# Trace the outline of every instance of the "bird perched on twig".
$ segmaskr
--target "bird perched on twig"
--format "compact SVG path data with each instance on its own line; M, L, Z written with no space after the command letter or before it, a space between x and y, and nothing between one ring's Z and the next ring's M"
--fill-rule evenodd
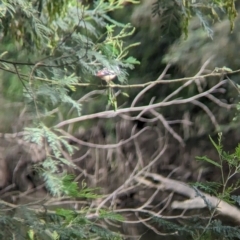
M104 68L100 70L96 73L96 76L107 82L109 82L113 80L117 75L117 73L113 71L106 68Z
M119 67L116 67L116 69L117 71L110 70L106 68L104 68L100 70L96 73L96 76L107 82L108 90L107 92L108 96L108 103L113 106L115 111L117 110L117 103L116 96L118 95L115 95L114 90L111 86L112 86L111 83L112 80L117 77L117 76L120 72L120 71Z

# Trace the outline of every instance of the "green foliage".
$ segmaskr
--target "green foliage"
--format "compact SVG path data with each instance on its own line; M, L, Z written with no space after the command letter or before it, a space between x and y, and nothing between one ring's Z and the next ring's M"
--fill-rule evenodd
M219 182L208 182L204 183L200 182L194 182L196 183L192 183L191 185L211 195L215 195L215 197L218 193L220 189L221 185Z
M221 167L221 165L212 160L205 156L201 157L196 157L197 160L200 160L205 161L218 167Z
M211 142L218 154L219 158L218 163L217 162L206 157L197 157L198 160L202 160L211 165L220 169L221 182L215 183L217 182L197 183L193 184L194 186L199 188L208 193L217 197L220 201L224 201L230 204L239 204L239 196L233 195L235 191L240 189L240 182L236 180L232 181L239 172L240 166L239 158L240 159L239 151L240 149L238 144L233 154L228 153L223 150L222 141L222 135L220 132L219 134L218 142L216 142L210 137ZM198 239L205 239L207 236L207 239L217 238L218 239L232 239L239 238L240 231L238 227L225 226L219 220L210 220L209 222L200 235ZM212 219L213 215L212 214L211 219ZM211 212L214 213L214 211Z
M206 230L204 224L206 224L207 223L203 220L195 218L189 218L189 219L185 221L185 226L175 223L171 222L171 221L155 217L155 218L152 219L153 222L158 224L159 228L163 229L164 231L170 235L174 235L177 233L180 238L185 239L213 240L214 239L218 240L233 239L238 239L240 235L240 228L226 225L223 225L221 221L219 220L212 220L210 224L208 225Z
M159 23L163 33L163 35L172 34L170 35L174 36L178 37L179 33L182 29L182 16L183 12L179 5L179 4L174 1L156 1L152 6L152 13L153 17L157 15L160 19Z
M193 234L194 230L190 228L192 227L187 227L183 226L180 224L174 223L170 221L156 217L154 217L153 219L152 217L152 222L158 224L159 227L163 228L166 232L170 234L174 234L177 231L180 236L189 237Z
M240 157L239 152L239 144L235 149L234 153L230 154L223 150L222 139L222 134L219 132L218 142L214 141L210 136L210 141L217 152L219 157L218 161L210 159L206 156L202 157L197 157L197 159L203 161L208 165L210 165L220 171L220 180L217 182L202 182L190 183L195 191L197 196L201 197L208 208L209 212L202 212L201 215L195 215L195 217L190 216L183 220L184 224L156 217L152 218L153 223L157 224L159 229L165 234L174 235L176 234L183 239L202 239L207 240L218 239L238 239L240 236L240 228L237 226L233 226L229 225L225 222L215 219L216 215L215 215L217 208L213 208L206 196L202 193L204 192L216 197L219 201L224 201L230 204L240 204L240 197L233 194L240 189L240 182L235 179L239 173L239 169L240 165L239 161Z
M122 217L120 214L112 213L103 209L100 209L99 214L99 218L102 219L107 219L115 221L122 221L120 222L124 221L123 215Z
M97 236L101 237L101 239L122 239L120 235L116 233L113 233L95 223L96 219L92 221L86 219L84 212L80 213L82 214L72 212L65 209L57 210L56 213L52 214L45 213L33 214L33 212L26 208L24 208L19 213L23 217L19 218L14 218L7 216L5 218L1 218L0 222L2 227L4 227L4 231L1 231L0 235L2 239L14 239L14 237L20 240L23 239L88 239L92 239ZM17 228L8 228L14 225L19 227Z
M95 199L101 197L101 196L94 193L97 189L95 188L96 189L88 188L83 182L81 190L78 187L78 183L74 181L74 178L76 178L72 175L65 175L62 180L63 186L62 192L66 195L68 196L75 197L91 199Z
M221 177L221 184L219 183L217 184L213 182L209 184L207 182L206 186L201 184L196 184L198 185L203 189L228 202L232 202L233 198L232 199L231 194L235 191L240 188L240 184L239 181L235 181L234 184L229 185L230 180L236 176L239 173L240 169L240 145L237 146L234 152L234 153L231 154L223 150L222 141L222 135L220 132L219 135L218 142L216 142L210 137L211 142L216 150L218 154L219 158L218 162L217 162L206 157L197 157L196 156L197 160L201 160L216 167L220 169Z
M235 7L235 0L204 0L198 1L186 0L180 1L172 0L170 1L166 0L162 1L158 0L153 4L152 14L154 15L158 14L160 16L165 15L165 22L173 20L173 24L178 25L179 22L181 22L181 27L186 39L188 36L188 28L190 19L194 16L197 16L202 26L207 33L209 37L213 38L213 32L211 28L211 22L215 21L219 21L222 17L225 11L230 22L230 30L232 31L234 27L234 22L237 15L237 11ZM175 10L174 18L173 19L171 11Z
M236 203L237 203L239 207L240 205L240 196L232 195L231 197L235 202Z
M73 176L67 174L68 170L75 167L66 156L71 156L76 148L69 144L68 140L59 129L52 127L56 123L57 115L62 113L66 118L69 108L74 109L79 117L82 113L82 106L72 97L75 92L81 93L83 89L81 84L90 85L96 80L95 74L99 69L106 67L118 73L118 78L121 83L126 82L128 69L133 69L135 64L140 64L133 56L129 56L129 49L139 44L126 45L124 40L133 34L135 29L128 24L123 24L114 20L109 16L109 12L123 8L121 1L112 0L108 1L98 0L92 5L85 5L80 1L65 0L55 1L43 0L37 1L19 0L11 1L2 1L0 8L1 30L4 54L1 54L0 62L1 76L5 81L2 90L9 96L20 88L18 100L24 102L27 115L32 121L24 130L23 140L30 144L35 144L45 152L45 159L34 167L43 177L48 192L59 200L66 198L82 199L87 202L102 196L95 193L96 189L88 188L85 183L79 189L79 184L75 181ZM57 212L44 206L46 211L36 208L17 206L19 210L18 217L4 216L5 202L0 210L0 217L1 227L6 230L0 232L2 239L14 238L23 239L92 239L96 237L103 239L121 239L120 235L112 232L101 226L101 220L108 219L112 221L122 221L122 217L104 210L100 210L93 220L88 215L92 210L88 204L78 212L59 207ZM95 83L95 88L99 87ZM132 3L138 3L133 0Z
M212 238L207 238L210 239L238 239L240 236L240 231L239 227L225 226L218 220L213 220L209 226L208 225L207 233L206 233L200 238L203 239L204 239L204 236L207 235Z
M8 4L3 5L2 18L3 26L6 31L4 31L3 41L10 39L12 46L10 50L0 59L0 66L3 70L16 74L10 89L8 80L6 90L12 92L11 88L16 89L23 84L26 101L31 112L35 111L35 113L39 118L48 115L52 108L74 106L79 116L81 113L81 105L70 96L72 92L81 91L78 87L79 82L91 82L97 70L101 68L106 67L115 71L119 71L118 78L120 82L126 81L127 69L132 69L134 65L140 63L132 56L128 56L129 49L137 45L137 43L127 46L124 43L124 39L133 34L134 30L129 24L125 25L112 20L107 13L122 8L122 4L118 1L110 1L110 3L102 1L94 1L93 10L79 2L71 1L60 1L58 5L51 2L53 1L42 0L42 1L30 4L28 1L13 1L12 7ZM20 15L24 18L23 29L25 29L25 22L31 25L21 32L19 39L14 35L16 32L14 27L16 14ZM10 56L17 51L26 51L31 50L32 54L26 53L20 61L16 61L15 55ZM29 15L33 17L27 21L24 17ZM31 37L27 36L30 31L34 32ZM8 12L12 13L9 17Z
M5 211L5 202L1 202L0 215L0 222L2 229L0 233L1 239L9 239L18 236L20 237L16 239L26 239L27 234L29 239L92 239L97 236L99 236L103 239L122 239L120 234L112 232L100 225L100 221L106 219L113 221L123 221L123 218L119 215L104 210L100 210L99 214L90 214L95 211L86 207L78 211L64 208L58 208L53 211L48 206L43 203L40 205L33 203L31 203L25 206L19 206L16 210L15 216L13 218L14 209L10 215L2 215ZM73 176L69 175L65 175L62 179L63 188L62 191L65 197L72 197L90 200L91 199L95 199L101 197L101 196L94 193L94 189L90 189L85 186L80 190L76 182L73 181ZM55 180L59 181L59 177L55 179ZM41 205L44 209L42 212ZM57 188L60 184L56 184ZM59 197L56 201L60 201ZM64 201L63 197L61 201Z

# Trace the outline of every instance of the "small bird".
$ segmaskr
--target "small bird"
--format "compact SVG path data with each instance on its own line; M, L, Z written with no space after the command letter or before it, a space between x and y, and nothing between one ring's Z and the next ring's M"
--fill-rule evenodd
M108 88L107 94L108 96L108 103L114 107L114 111L118 110L117 109L117 103L115 91L111 86L111 81L115 78L116 78L120 71L119 67L116 68L117 71L110 70L106 68L104 68L100 70L96 73L96 76L107 82Z
M107 82L109 82L113 80L117 75L116 72L113 71L106 68L104 68L100 70L96 73L96 76Z

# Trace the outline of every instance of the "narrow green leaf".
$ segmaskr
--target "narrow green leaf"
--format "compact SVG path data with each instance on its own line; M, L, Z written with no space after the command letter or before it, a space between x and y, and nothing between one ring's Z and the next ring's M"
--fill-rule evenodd
M140 64L140 61L139 61L135 58L131 56L132 57L129 57L125 60L124 61L125 63L134 64Z
M219 154L221 154L222 148L221 150L221 146L217 145L211 137L209 136L210 139L212 143L216 149Z
M122 95L129 98L129 95L125 92L121 92Z
M214 161L205 156L201 157L196 157L197 160L205 161L220 168L221 168L221 165Z

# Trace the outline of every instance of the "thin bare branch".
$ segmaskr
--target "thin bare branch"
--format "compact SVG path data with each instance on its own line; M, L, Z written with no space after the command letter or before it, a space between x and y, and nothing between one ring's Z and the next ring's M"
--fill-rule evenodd
M121 109L119 109L115 111L113 110L96 113L78 117L63 121L54 126L54 128L59 128L69 124L97 118L112 118L122 113L126 113L143 111L147 111L155 108L164 107L172 105L176 105L188 103L194 100L198 99L207 95L212 92L219 87L227 82L227 80L223 80L208 90L202 93L200 93L194 96L184 99L173 100L168 102L164 102L156 103L151 105L136 107Z

